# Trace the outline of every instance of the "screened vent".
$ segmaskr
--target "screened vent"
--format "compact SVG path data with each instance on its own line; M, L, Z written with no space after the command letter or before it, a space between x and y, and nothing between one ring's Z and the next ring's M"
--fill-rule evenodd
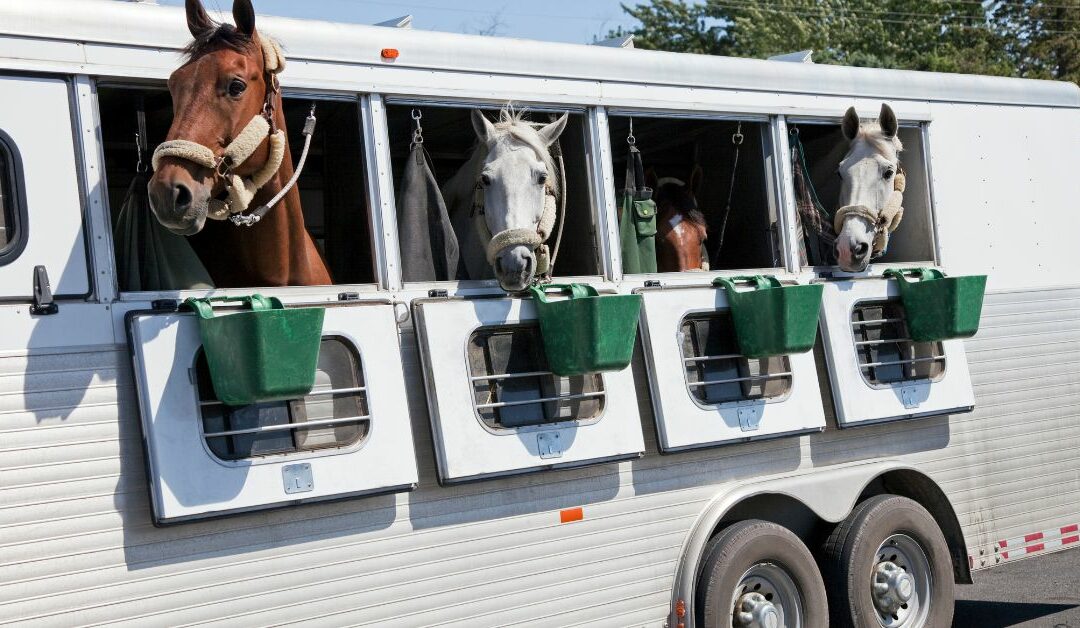
M549 373L538 325L483 326L471 335L468 345L468 358L475 410L483 422L492 429L507 429L570 421L583 421L598 418L604 409L605 399L603 379L599 373L565 378Z
M200 353L196 365L203 435L211 452L221 460L236 460L263 456L352 446L366 438L370 429L370 417L363 370L358 353L343 340L335 337L325 337L321 343L315 385L311 393L302 399L234 407L224 405L215 398L204 354Z
M903 305L898 300L859 302L852 309L851 324L860 371L867 382L874 386L917 380L940 381L944 376L946 364L943 346L941 342L925 343L912 342L909 337Z
M792 372L788 356L762 359L749 359L739 354L730 313L724 310L690 315L683 319L680 329L680 341L687 385L692 396L701 404L712 405L732 402L778 398L789 394L792 384Z

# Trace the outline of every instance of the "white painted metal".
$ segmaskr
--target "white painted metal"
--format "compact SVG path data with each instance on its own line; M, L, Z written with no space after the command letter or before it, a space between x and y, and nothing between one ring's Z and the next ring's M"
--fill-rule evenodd
M26 247L18 258L3 266L0 275L0 300L17 298L29 300L33 293L33 268L39 265L46 266L54 296L85 297L90 293L88 278L88 260L83 225L82 204L77 176L76 149L73 137L70 82L62 79L0 75L0 93L13 96L0 98L0 127L11 139L22 163L24 180L13 184L22 186L30 223L21 227L29 233ZM33 108L28 110L27 103L33 103Z
M600 416L588 420L559 422L544 425L493 430L483 424L474 407L475 400L466 351L470 336L481 326L504 325L535 321L537 316L532 300L512 299L424 301L415 303L419 346L424 363L430 414L441 481L448 482L471 480L548 468L566 467L638 456L645 451L635 403L635 386L630 368L603 374L603 404Z
M403 373L396 355L396 320L391 304L370 304L327 308L323 336L340 337L355 348L362 362L370 424L369 434L357 444L348 447L291 454L270 455L233 461L220 460L208 449L201 424L198 392L193 384L195 362L201 343L197 318L192 314L135 313L130 320L135 376L146 449L155 523L168 523L287 504L410 488L418 479L407 412ZM312 488L294 496L288 483L283 485L283 474L299 463L309 465L306 472Z
M963 340L944 340L945 372L940 381L916 380L875 386L870 384L860 370L852 327L852 309L860 302L900 298L895 280L873 279L828 282L824 284L821 318L821 327L837 418L842 427L885 420L916 417L953 412L968 412L975 404Z
M680 336L681 323L688 314L729 308L723 288L643 290L642 341L649 370L652 397L661 450L667 451L823 430L825 419L818 383L817 366L812 352L790 356L791 390L779 398L727 403L714 406L704 406L693 398L687 386ZM756 429L746 430L740 420L740 412L752 412L760 422Z

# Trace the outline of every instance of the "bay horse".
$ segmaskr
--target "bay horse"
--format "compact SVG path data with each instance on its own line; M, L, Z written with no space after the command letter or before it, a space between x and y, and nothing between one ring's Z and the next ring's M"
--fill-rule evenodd
M460 247L461 254L469 279L496 278L503 290L517 292L526 289L535 277L547 274L550 261L547 240L555 223L557 211L556 189L565 195L550 149L565 129L568 119L568 113L547 124L537 124L524 119L523 114L508 105L500 111L498 122L492 123L478 108L472 111L472 122L478 141L466 163L443 186L442 191Z
M688 184L681 180L671 177L657 179L654 173L647 174L647 180L654 179L648 184L655 190L654 197L657 208L656 254L658 272L673 272L691 270L709 270L709 265L703 244L707 237L707 223L703 213L699 210L696 198L702 181L702 168L696 167L692 172Z
M898 159L903 147L898 135L898 121L892 109L883 103L877 121L862 123L854 107L848 109L842 121L842 133L851 146L837 168L842 181L838 209L834 217L834 227L837 234L835 248L838 264L842 270L850 272L863 272L872 259L884 253L890 232L896 229L903 215L901 204L905 179Z
M248 207L261 207L281 191L294 173L286 136L282 103L277 75L284 67L284 57L275 41L256 32L255 13L251 0L234 0L233 9L234 25L213 22L199 0L185 0L187 26L194 39L185 50L186 62L171 74L168 83L175 114L165 142L155 153L155 172L148 185L151 208L160 223L175 233L192 237L192 244L218 287L239 287L332 284L330 273L305 226L298 190L293 186L278 204L250 227L235 225L224 219Z

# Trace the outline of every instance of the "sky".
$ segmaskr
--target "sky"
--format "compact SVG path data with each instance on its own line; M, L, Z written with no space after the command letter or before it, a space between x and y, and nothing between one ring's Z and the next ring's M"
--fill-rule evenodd
M416 2L383 0L253 0L259 14L372 24L411 14L415 29L481 34L575 43L591 43L596 38L603 38L612 28L631 26L635 21L622 11L619 0L544 0L540 2L525 2L517 0L420 0ZM207 8L231 10L231 0L202 0ZM184 0L158 0L160 5L183 5ZM631 0L627 4L637 4Z

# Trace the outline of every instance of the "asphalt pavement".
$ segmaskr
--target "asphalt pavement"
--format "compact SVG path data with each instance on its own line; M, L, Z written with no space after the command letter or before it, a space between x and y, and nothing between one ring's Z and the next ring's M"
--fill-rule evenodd
M1033 557L975 572L973 585L956 585L956 603L953 626L959 628L1080 628L1080 547Z

